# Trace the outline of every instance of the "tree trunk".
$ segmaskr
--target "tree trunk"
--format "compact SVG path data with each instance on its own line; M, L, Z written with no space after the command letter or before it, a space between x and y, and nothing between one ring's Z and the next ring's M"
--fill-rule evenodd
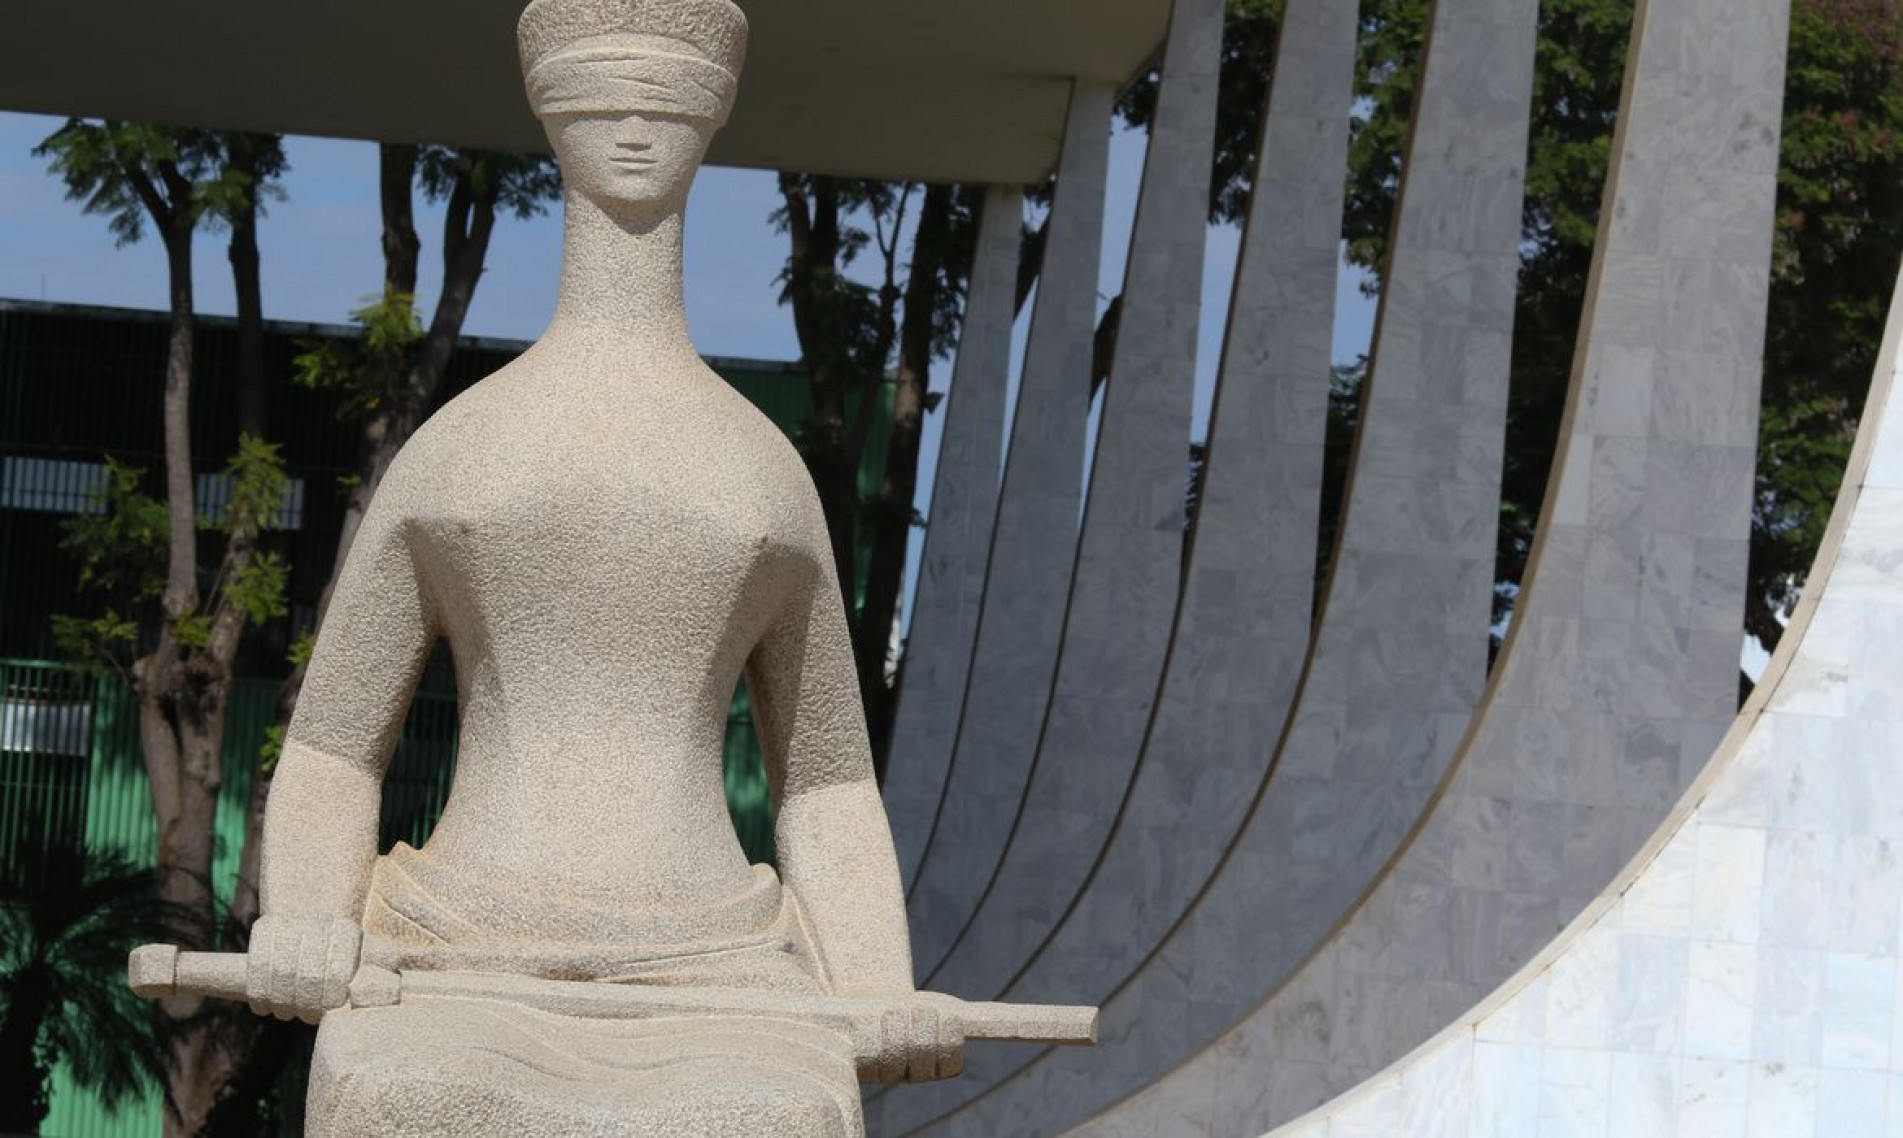
M195 318L191 258L192 222L169 221L164 236L168 262L170 316L162 420L169 533L167 577L162 606L167 620L175 621L196 611L198 600L196 547L197 537L190 431L190 389L194 364Z
M232 168L249 179L251 190L244 205L231 211L228 257L232 272L237 322L237 416L239 433L262 439L266 432L267 397L265 378L265 353L257 222L261 182L258 155L254 146L242 137L232 147Z
M1090 392L1093 400L1097 393L1111 378L1111 366L1114 358L1124 298L1120 294L1111 300L1099 321L1093 337L1093 350L1092 373Z
M240 434L262 439L268 430L268 407L259 250L257 240L257 190L260 184L254 155L249 169L253 194L245 208L233 212L228 250L236 299L238 343L237 374L238 423ZM247 927L256 916L259 850L248 825L231 907L231 919L238 927ZM254 778L251 808L261 811L269 775L261 768ZM234 148L234 155L251 155L248 149ZM248 561L251 549L242 551Z
M878 502L870 514L870 551L864 603L855 650L876 769L882 778L888 756L896 690L886 677L892 631L897 618L912 520L925 400L933 354L934 326L951 245L955 190L949 185L933 185L927 189L921 210L906 287L898 369L883 482Z
M216 928L211 876L216 808L222 773L220 755L237 640L230 613L219 614L202 646L184 640L182 622L198 617L201 599L197 578L197 523L190 435L190 413L195 315L191 275L191 239L196 219L181 207L161 220L167 249L171 318L163 412L169 546L163 622L155 650L133 666L142 749L151 786L157 834L156 854L162 899L187 907L210 929ZM168 1138L195 1135L229 1073L232 1055L217 1017L204 1018L202 1000L183 998L166 1001L165 1011L173 1021L171 1095L177 1113L167 1111L164 1129ZM256 534L233 533L226 566L243 566Z
M418 163L418 149L415 145L382 144L379 155L380 205L382 216L382 246L385 262L385 288L389 291L413 295L416 287L420 254L420 240L414 226L413 193Z
M804 179L797 174L782 172L778 182L785 204L790 245L785 289L807 373L813 408L812 418L801 441L826 520L833 558L849 623L858 610L854 532L858 509L857 472L847 461L847 408L855 370L847 355L836 300L841 248L839 182L827 176Z
M141 742L152 787L162 899L186 907L201 919L206 930L215 929L216 907L211 879L217 805L221 781L222 740L229 701L231 663L228 655L220 668L207 651L183 649L168 631L162 634L159 650L138 663L136 674ZM167 1113L164 1132L169 1136L195 1135L229 1077L236 1058L227 1036L230 1020L206 1015L205 1001L182 996L164 1003L175 1028L169 1044L175 1066L170 1088L178 1114Z
M211 877L217 804L222 780L222 741L229 702L231 663L228 655L220 663L209 651L182 650L167 631L156 654L139 662L137 673L141 743L152 785L162 899L185 907L202 919L204 930L215 930L216 907ZM179 996L163 1005L175 1028L170 1043L175 1069L170 1086L178 1114L166 1114L166 1135L195 1135L228 1079L237 1059L228 1039L229 1019L207 1015L204 1000Z

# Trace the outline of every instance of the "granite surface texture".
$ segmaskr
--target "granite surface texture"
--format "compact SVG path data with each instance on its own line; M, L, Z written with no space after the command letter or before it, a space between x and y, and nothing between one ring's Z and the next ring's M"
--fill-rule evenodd
M1060 810L1088 785L1100 809L1111 811L1133 768L1157 690L1182 577L1188 455L1224 8L1222 0L1175 0L1129 252L1118 332L1103 404L1054 686L1040 724L1025 720L1026 735L1011 741L968 722L966 736L986 745L961 748L958 762L983 776L957 785L943 806L937 839L910 900L914 960L921 983L928 983L989 890L1014 832L1052 834ZM1036 873L1071 877L1086 871L1098 849L1092 842L1045 843Z
M1078 84L1073 88L1067 127L990 547L969 678L950 735L937 734L910 760L923 766L917 781L896 763L886 801L915 920L926 911L939 874L925 895L919 894L924 867L951 810L943 846L951 850L979 799L990 801L987 780L1027 770L1055 671L1078 537L1101 252L1113 90L1104 84Z
M1346 1138L1377 1135L1566 1138L1882 1138L1903 1133L1903 859L1903 704L1897 699L1903 662L1903 417L1895 389L1903 310L1895 303L1857 446L1802 601L1759 687L1702 775L1641 854L1564 934L1492 996L1414 1052L1339 1099L1275 1132L1280 1138Z
M1780 0L1641 4L1635 18L1627 88L1566 421L1527 578L1491 688L1430 817L1366 900L1303 968L1222 1040L1091 1127L1097 1133L1137 1133L1149 1122L1245 1135L1290 1118L1412 1049L1520 968L1595 897L1642 844L1707 760L1735 714L1788 11ZM1261 935L1223 925L1201 942L1211 957L1261 944ZM1211 974L1195 971L1199 999L1210 997ZM1213 890L1203 908L1233 900Z

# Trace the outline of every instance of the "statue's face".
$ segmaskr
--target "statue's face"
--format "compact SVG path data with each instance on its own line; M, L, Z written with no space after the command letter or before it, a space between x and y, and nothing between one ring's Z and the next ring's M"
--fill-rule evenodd
M546 115L543 121L567 185L606 212L617 215L643 215L681 210L713 135L713 125L702 118L636 110L620 115L595 112Z

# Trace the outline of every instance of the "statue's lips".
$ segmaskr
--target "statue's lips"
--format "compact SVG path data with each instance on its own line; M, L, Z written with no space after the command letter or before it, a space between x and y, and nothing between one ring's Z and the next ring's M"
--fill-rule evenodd
M658 160L650 156L624 155L615 157L610 160L616 165L627 169L644 170L651 168L656 165Z

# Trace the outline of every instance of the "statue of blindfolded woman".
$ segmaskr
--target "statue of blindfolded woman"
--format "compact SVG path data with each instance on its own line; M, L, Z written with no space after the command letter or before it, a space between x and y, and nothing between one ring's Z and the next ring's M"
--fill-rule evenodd
M499 998L408 998L386 1007L350 1007L358 966L822 997L880 996L927 1024L936 998L914 991L899 875L873 772L825 519L799 456L780 431L703 364L689 338L682 296L683 205L710 140L732 108L748 35L744 15L729 0L534 0L518 25L526 88L566 179L566 235L557 313L525 355L455 399L420 429L389 470L365 518L326 616L274 784L264 831L263 900L243 983L254 1010L321 1021L309 1095L310 1134L859 1133L862 1129L853 1053L839 1032L798 1017L695 1015L630 1020L564 1014ZM439 638L453 651L461 714L459 763L446 809L425 846L376 854L381 782L420 671ZM768 761L782 877L743 856L726 815L721 760L730 696L744 674ZM927 1042L906 1078L954 1073L958 1051Z

